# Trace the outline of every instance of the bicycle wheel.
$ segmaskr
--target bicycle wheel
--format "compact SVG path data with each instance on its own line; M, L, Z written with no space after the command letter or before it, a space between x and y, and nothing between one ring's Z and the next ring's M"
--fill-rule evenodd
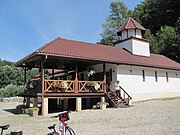
M67 131L66 129L66 135L75 135L75 134L74 130L70 127L66 127Z

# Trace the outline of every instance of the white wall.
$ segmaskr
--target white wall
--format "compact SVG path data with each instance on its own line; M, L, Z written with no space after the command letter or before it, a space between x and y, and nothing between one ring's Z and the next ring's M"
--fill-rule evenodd
M129 38L127 36L127 31L125 30L123 31L122 32L122 40Z
M128 30L127 30L122 31L122 40L126 39L130 37L136 37L142 39L142 35L141 30L137 29L136 30L134 29L130 29ZM127 31L128 31L128 35L127 32ZM135 31L136 31L136 32L135 33ZM127 38L127 36L128 36L128 37Z
M106 72L107 72L111 71L109 70L112 69L112 80L111 84L113 87L114 89L114 87L113 83L114 85L117 80L117 65L115 64L106 64ZM99 64L91 66L95 71L97 73L103 72L103 64ZM85 70L87 71L81 72L80 71L79 75L82 73L84 73L85 77L85 80L88 80L90 78L87 76L87 72L89 71Z
M149 43L148 42L144 42L139 40L134 40L133 38L132 42L133 50L133 54L138 55L146 56L150 56L150 50Z
M116 47L120 48L124 48L131 52L131 53L135 55L148 56L149 58L150 54L150 51L149 42L147 42L140 40L134 39L130 39L128 40L127 40L116 45Z
M131 37L136 37L135 33L135 29L129 29L128 32L128 38Z
M141 30L138 30L137 28L136 33L136 37L142 39L142 35Z
M120 48L124 48L128 50L128 51L132 53L133 51L132 40L127 40L125 41L120 43L114 46Z
M180 96L180 71L167 70L163 69L151 68L145 67L129 66L121 65L117 67L117 80L119 80L121 85L132 97L134 101L148 99L164 97L176 96ZM143 81L142 70L146 71L145 72L145 81ZM155 71L157 71L158 79L158 80L156 83L155 78ZM166 76L166 72L168 72L168 77L169 81L167 83Z

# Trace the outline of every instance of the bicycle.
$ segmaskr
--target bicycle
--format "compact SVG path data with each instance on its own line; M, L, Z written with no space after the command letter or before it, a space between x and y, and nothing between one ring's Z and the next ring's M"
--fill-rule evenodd
M8 129L10 126L9 124L1 126L0 127L1 131L1 135L3 135L3 131ZM23 132L21 131L17 132L12 132L9 134L5 134L8 135L23 135Z
M67 121L70 119L69 114L69 112L68 111L64 111L55 116L50 117L53 118L58 118L59 116L59 129L60 133L57 132L55 128L56 128L56 124L52 124L54 125L48 127L48 129L53 130L53 132L46 134L49 135L75 135L75 133L73 129L67 125L68 124L64 122Z

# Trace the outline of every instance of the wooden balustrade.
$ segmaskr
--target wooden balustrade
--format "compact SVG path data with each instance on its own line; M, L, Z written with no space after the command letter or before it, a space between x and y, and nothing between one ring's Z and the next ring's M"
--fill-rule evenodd
M72 80L45 80L45 92L75 92L75 84L76 82ZM103 87L104 89L103 83L102 81L78 81L78 92L103 92Z
M44 92L71 92L75 93L76 91L75 92L76 87L75 89L75 84L77 83L77 92L103 92L104 90L104 82L102 81L78 81L76 82L75 80L44 80ZM41 89L41 81L39 80L33 80L32 83L33 87L33 91L36 92L42 92ZM30 90L31 89L27 90L30 91ZM32 93L32 90L31 91Z
M45 92L74 92L75 90L75 81L69 80L45 80L44 83L45 81L44 86L45 84L44 90L45 88Z
M103 83L102 81L78 81L78 92L103 92L104 88Z

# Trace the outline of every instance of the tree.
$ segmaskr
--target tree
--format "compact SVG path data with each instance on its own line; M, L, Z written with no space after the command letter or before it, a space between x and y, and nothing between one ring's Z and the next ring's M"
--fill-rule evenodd
M157 43L158 53L161 53L165 48L167 39L171 38L176 36L176 33L174 28L170 26L164 26L162 27L161 27L159 31L156 33L157 37L158 45Z
M159 31L161 27L166 25L174 27L174 26L178 19L180 15L180 10L179 6L180 4L180 0L145 0L145 1L138 5L135 9L133 13L133 18L142 24L145 28L150 29L153 34L155 35L157 31Z
M130 16L131 16L143 26L147 29L144 35L144 38L150 40L150 44L151 44L150 48L151 52L161 54L165 54L163 55L168 56L179 62L178 59L179 58L178 53L174 48L178 49L178 45L180 37L180 25L180 10L179 6L180 4L180 0L144 0L141 4L137 5L137 6L132 13L132 11L128 10L124 3L120 1L116 2L112 2L110 5L110 13L108 17L107 18L105 23L103 23L104 32L101 34L102 38L100 42L102 44L110 45L114 45L113 43L119 40L116 34L116 32L118 29L126 19ZM168 52L168 46L171 47ZM175 45L172 44L177 44L175 48ZM172 52L170 51L174 51L174 53Z
M5 66L1 66L0 71L0 88L4 88L8 85L12 84L13 85L20 86L24 84L24 72L22 68L11 66L7 65ZM27 73L27 80L30 79L38 74L38 70L36 69L30 69L32 70L28 70Z
M126 6L123 2L119 1L117 2L112 2L110 5L110 14L107 18L105 23L103 23L104 32L101 34L102 38L100 42L98 43L102 44L109 45L114 45L113 43L119 40L117 34L116 34L118 29L123 23L132 13L130 10L128 10Z
M148 29L145 31L144 38L149 40L150 42L150 51L154 53L158 53L159 51L157 40L157 38L150 32L152 31Z
M7 61L5 60L1 60L0 58L0 67L3 66L7 65L11 66L14 65L14 62Z
M174 35L176 36L169 37L164 40L165 44L164 48L161 52L160 54L167 56L167 57L180 63L180 40L179 35Z
M176 33L180 35L180 17L179 17L175 25L175 29Z

